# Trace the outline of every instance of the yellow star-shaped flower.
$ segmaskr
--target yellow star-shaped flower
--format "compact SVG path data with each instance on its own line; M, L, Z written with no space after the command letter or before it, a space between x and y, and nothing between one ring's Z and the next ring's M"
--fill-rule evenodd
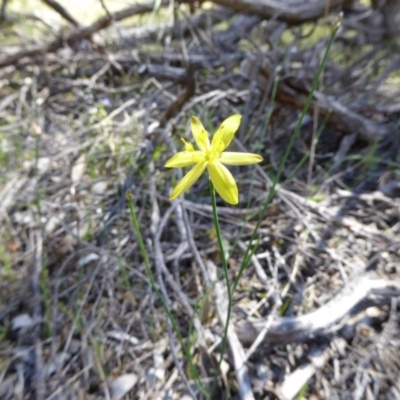
M248 165L258 163L262 161L262 157L256 154L248 153L226 152L225 150L231 142L240 124L241 116L236 114L227 118L219 127L210 143L208 133L203 126L199 119L193 116L191 119L191 128L193 136L199 150L195 150L193 145L182 140L185 145L185 150L176 154L166 162L165 167L172 168L177 168L184 167L195 164L192 168L175 187L170 196L170 200L175 199L186 191L194 184L207 167L207 169L211 180L216 191L227 203L234 204L238 204L238 189L234 178L227 168L222 164L231 165Z

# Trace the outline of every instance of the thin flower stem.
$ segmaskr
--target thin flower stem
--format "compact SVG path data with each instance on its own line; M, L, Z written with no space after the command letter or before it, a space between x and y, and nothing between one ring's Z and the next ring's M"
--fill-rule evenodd
M309 94L301 114L282 159L277 173L275 177L267 199L261 211L256 225L251 237L241 264L240 268L233 285L233 291L236 289L241 277L249 262L252 254L255 250L253 244L259 228L263 220L267 210L275 194L275 189L283 172L286 162L296 140L301 128L302 122L310 106L321 75L328 58L329 53L337 32L340 26L342 16L340 13L338 20L334 26L333 24L332 32L330 37L322 60L320 64Z
M228 270L227 261L225 256L225 252L222 239L218 216L215 189L210 179L210 190L212 207L214 224L220 252L227 291L228 299L228 303L226 320L224 328L224 332L222 340L220 357L218 363L216 377L217 378L221 370L221 366L227 343L227 336L231 313L232 303L232 293ZM226 389L229 391L229 388Z

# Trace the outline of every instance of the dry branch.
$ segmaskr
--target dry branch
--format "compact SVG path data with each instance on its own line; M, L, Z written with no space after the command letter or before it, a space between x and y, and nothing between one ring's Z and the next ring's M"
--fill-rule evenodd
M313 113L315 108L318 107L319 112L324 116L330 113L330 122L335 124L336 128L340 131L350 134L356 132L367 141L372 143L386 134L387 130L384 126L378 124L356 113L332 98L327 96L321 92L315 90L314 97L309 113ZM278 101L291 105L298 109L303 109L306 101L306 96L294 91L286 86L282 85L277 96Z
M240 12L257 15L264 18L273 18L287 23L290 25L298 25L307 22L317 20L332 11L340 9L343 5L343 0L318 0L310 2L306 2L302 0L283 1L269 0L260 1L258 0L213 0L213 3L229 7Z
M300 341L320 334L350 314L356 306L366 306L362 302L373 295L379 295L388 298L400 295L400 283L393 281L381 279L373 279L368 275L364 275L347 284L344 289L329 302L317 310L307 314L296 317L286 317L280 318L273 322L265 335L265 339L268 344L281 344ZM262 330L267 321L266 319L250 319L246 321L238 323L237 328L238 335L243 343L252 343L257 337Z
M34 259L31 277L31 281L33 296L33 302L34 325L35 323L34 334L35 368L34 385L35 394L37 399L40 400L45 398L45 389L43 375L43 364L42 353L43 355L42 343L40 337L40 332L41 326L40 322L42 317L42 300L43 302L40 286L40 282L41 276L43 259L42 261L43 239L38 229L32 231L31 236L32 247L34 252Z
M0 22L4 21L6 19L6 15L5 10L6 12L7 1L9 0L2 0L2 2L0 10Z
M234 11L228 8L216 6L211 9L204 10L193 15L186 19L179 21L179 24L172 22L166 24L153 26L142 26L133 28L128 37L124 37L124 41L129 45L136 46L148 43L153 43L160 40L160 32L162 32L162 38L168 37L172 40L189 37L194 31L210 29L209 27L221 22L229 20L233 16Z
M60 4L57 1L53 0L42 0L43 2L54 10L58 13L66 20L72 24L77 27L80 25L78 21Z
M20 51L7 57L0 61L0 68L2 68L13 64L26 57L33 57L56 51L66 44L71 45L79 40L86 39L95 33L108 27L114 22L120 21L127 18L149 12L153 10L157 1L149 3L134 5L114 13L110 16L104 16L89 26L73 30L64 36L57 38L48 44L40 45L36 45ZM166 5L170 3L166 0L162 0L161 5Z
M319 113L323 116L330 114L330 122L334 124L337 130L349 134L356 132L365 140L371 143L378 139L383 137L387 132L387 128L358 114L340 103L331 97L319 91L315 91L313 100L310 106L309 114L313 115L316 106ZM310 88L307 87L307 83L299 77L291 77L281 81L277 90L276 100L282 104L301 110L304 108ZM242 72L250 78L251 68L259 68L258 83L260 90L265 90L273 76L273 71L269 66L263 65L258 67L256 59L247 59L242 65Z
M169 106L162 116L160 120L160 127L165 127L167 123L173 116L179 112L187 101L194 95L195 91L195 79L193 69L189 64L186 74L184 84L184 89L177 99L173 102Z

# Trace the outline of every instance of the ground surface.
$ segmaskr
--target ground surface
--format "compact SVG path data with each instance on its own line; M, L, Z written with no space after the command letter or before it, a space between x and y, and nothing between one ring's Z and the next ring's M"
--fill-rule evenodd
M191 9L162 2L142 7L104 1L94 3L91 22L71 5L66 9L81 25L68 24L56 11L10 7L1 26L2 44L0 63L0 399L144 399L201 398L180 345L167 320L161 303L152 290L131 221L126 196L131 193L156 283L166 298L184 340L191 341L192 356L203 383L213 398L300 399L400 399L400 324L398 298L400 294L400 113L399 34L392 26L399 13L393 2L383 2L377 10L356 2L346 11L316 91L283 169L271 204L263 215L262 210L294 132L326 48L338 12L324 8L316 23L302 18L304 12L269 12L276 17L240 14L209 2ZM206 178L202 177L181 201L169 202L168 195L182 172L164 169L165 161L182 148L180 137L190 140L189 117L195 114L212 133L225 117L235 113L243 114L242 124L230 149L260 153L265 161L258 166L230 168L239 182L240 204L233 208L219 200L219 213L232 281L236 276L259 217L258 246L235 291L228 347L217 389L213 384L213 374L220 349L226 297Z

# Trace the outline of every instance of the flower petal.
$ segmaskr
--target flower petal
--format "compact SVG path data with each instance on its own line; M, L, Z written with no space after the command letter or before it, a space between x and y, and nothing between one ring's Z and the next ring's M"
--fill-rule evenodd
M208 132L207 132L198 118L194 116L192 116L191 121L191 128L194 139L197 145L200 150L205 152L210 148L210 144L208 136Z
M191 165L195 163L200 162L205 160L205 156L203 152L197 151L182 151L184 152L179 152L172 157L166 162L165 167L170 168L174 168L185 167Z
M181 138L181 140L185 147L185 151L191 152L195 151L192 144L188 142L186 142L184 138Z
M218 161L215 161L208 164L207 168L212 182L216 191L227 203L232 204L238 204L238 189L234 178L228 169Z
M182 194L190 188L194 184L204 171L207 165L206 161L198 163L181 179L173 190L171 194L169 199L172 200L176 198Z
M222 123L214 135L211 145L213 151L218 152L222 152L228 147L232 140L240 124L241 120L241 115L237 114L234 114L223 121Z
M251 153L228 152L224 152L219 156L219 161L224 164L231 165L249 165L261 162L264 159L259 155Z

